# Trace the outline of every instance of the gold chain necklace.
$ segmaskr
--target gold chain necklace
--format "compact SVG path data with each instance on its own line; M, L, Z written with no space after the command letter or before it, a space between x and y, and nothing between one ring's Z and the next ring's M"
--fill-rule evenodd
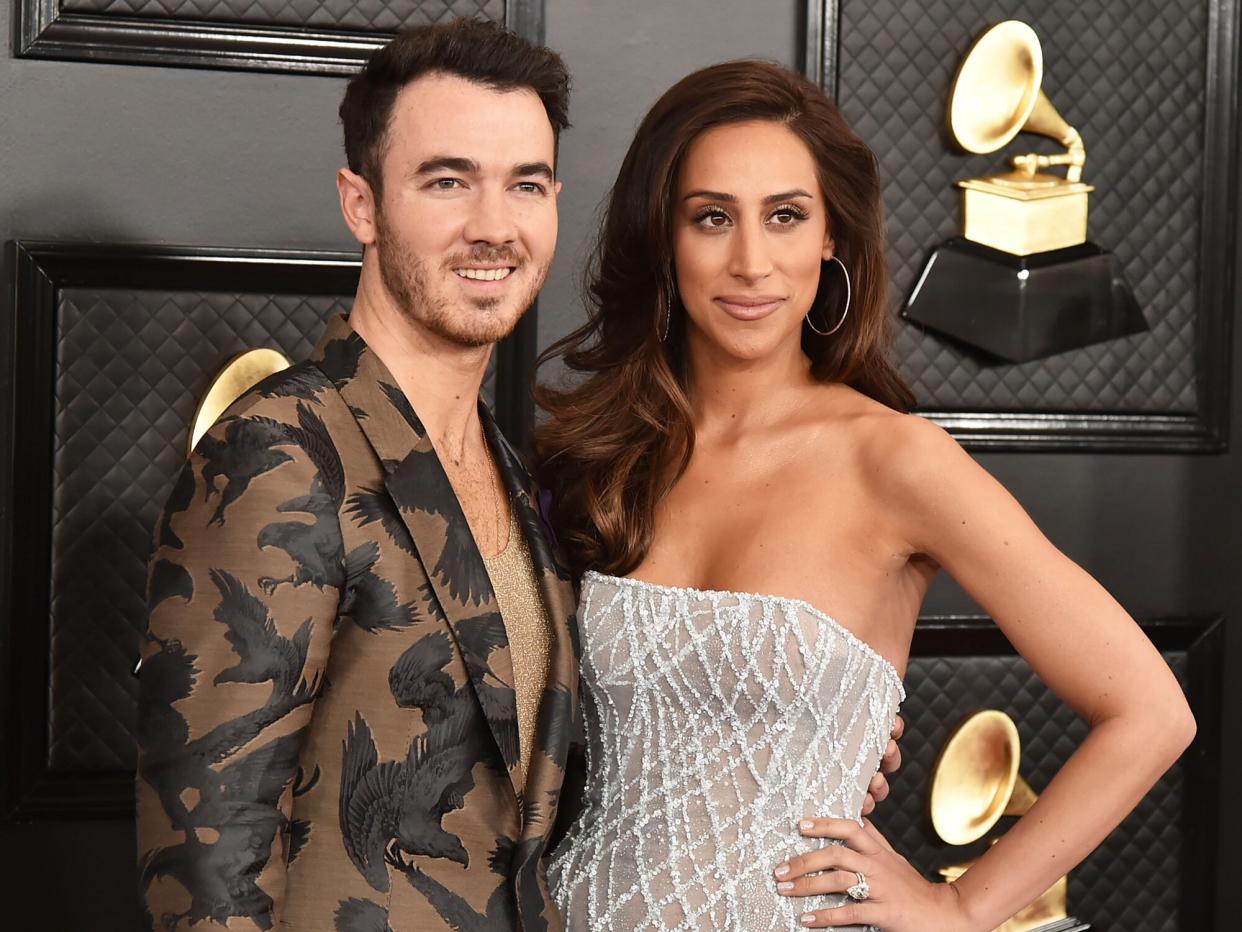
M492 499L495 515L496 552L498 556L505 549L501 546L502 522L502 496L496 474L499 470L499 466L487 443L485 433L483 438L484 448L487 452L487 467L490 480L489 484L493 493Z

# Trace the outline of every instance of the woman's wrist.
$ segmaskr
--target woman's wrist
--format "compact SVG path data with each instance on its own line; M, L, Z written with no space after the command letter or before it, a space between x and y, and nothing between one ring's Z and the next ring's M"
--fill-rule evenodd
M950 917L951 928L965 932L991 932L993 925L979 921L972 913L968 892L963 890L955 880L935 885L940 891L946 914Z

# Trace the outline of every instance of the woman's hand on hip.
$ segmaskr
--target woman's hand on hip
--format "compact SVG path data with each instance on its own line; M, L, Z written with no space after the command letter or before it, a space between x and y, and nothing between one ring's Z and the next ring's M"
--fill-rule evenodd
M834 839L840 842L795 858L775 870L779 894L798 897L854 891L847 905L803 913L801 923L806 928L828 928L853 925L876 926L887 932L971 932L973 927L953 883L930 883L907 860L895 851L869 820L811 819L798 824L802 836ZM860 885L859 873L866 881Z

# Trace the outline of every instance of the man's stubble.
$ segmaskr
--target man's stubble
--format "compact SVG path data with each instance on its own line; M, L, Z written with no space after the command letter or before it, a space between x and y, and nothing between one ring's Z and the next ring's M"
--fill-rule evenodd
M498 297L484 298L458 304L442 294L436 294L425 261L415 256L388 225L380 211L376 218L377 233L376 246L380 274L385 287L400 312L409 320L425 328L444 340L466 347L479 347L497 343L510 334L524 314L533 304L547 277L550 262L536 269L528 290L515 302ZM474 262L506 262L516 267L513 276L531 264L509 247L485 247L449 257L444 260L443 269L450 276L453 267Z

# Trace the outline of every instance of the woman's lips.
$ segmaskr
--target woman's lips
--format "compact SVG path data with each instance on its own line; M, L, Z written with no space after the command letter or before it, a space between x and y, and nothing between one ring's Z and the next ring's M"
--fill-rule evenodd
M714 298L714 302L728 314L736 319L744 321L754 321L762 319L776 310L785 301L783 297L771 295L758 295L754 296L738 295L727 295Z

